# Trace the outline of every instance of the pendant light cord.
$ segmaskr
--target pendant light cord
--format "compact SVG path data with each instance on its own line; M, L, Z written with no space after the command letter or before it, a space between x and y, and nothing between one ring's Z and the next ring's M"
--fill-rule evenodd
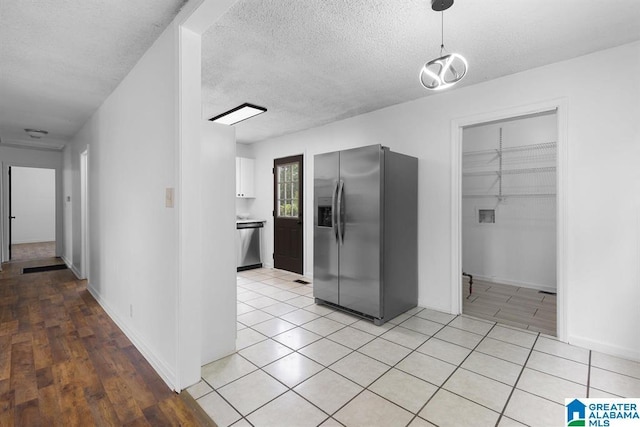
M444 13L445 12L441 11L441 46L440 55L441 57L444 49L444 32L443 27L444 29L443 19Z

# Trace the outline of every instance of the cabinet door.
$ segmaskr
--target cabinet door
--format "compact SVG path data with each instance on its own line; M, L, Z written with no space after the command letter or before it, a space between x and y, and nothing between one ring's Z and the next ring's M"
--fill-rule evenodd
M240 197L251 198L255 197L254 172L254 160L246 158L240 158Z
M240 157L236 157L236 175L235 179L236 183L236 197L241 197L241 159Z

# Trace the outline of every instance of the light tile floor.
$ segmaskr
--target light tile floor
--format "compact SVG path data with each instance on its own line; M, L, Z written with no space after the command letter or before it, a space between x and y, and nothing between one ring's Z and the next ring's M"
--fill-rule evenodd
M463 313L478 318L536 332L556 336L556 328L557 295L546 293L533 289L494 283L483 281L476 278L473 285L473 293L469 293L468 278L463 277Z
M564 397L640 397L640 363L621 359L563 343L550 336L466 316L455 316L423 308L415 308L379 327L367 321L313 302L311 284L305 285L294 282L299 276L277 270L261 269L238 273L238 333L236 353L203 367L201 382L189 388L189 392L219 426L386 426L547 426L564 424Z

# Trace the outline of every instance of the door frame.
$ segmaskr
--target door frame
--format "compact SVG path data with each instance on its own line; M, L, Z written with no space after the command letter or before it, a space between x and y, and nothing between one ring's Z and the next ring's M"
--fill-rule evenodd
M567 342L567 315L568 311L567 290L567 272L566 265L568 258L567 250L568 244L568 178L569 174L568 165L568 103L566 97L539 103L515 107L493 112L479 114L452 120L450 129L451 141L451 213L452 217L451 234L451 314L462 314L462 235L461 230L462 210L462 146L463 128L468 126L556 110L557 118L557 160L556 179L557 193L556 220L557 314L557 339Z
M11 261L12 257L12 221L14 218L12 215L12 204L13 206L12 197L13 192L12 187L12 166L8 167L7 177L8 197L7 195L8 227L7 235L8 245L8 261Z
M300 233L302 241L301 244L301 273L291 272L295 274L305 275L305 257L306 253L305 248L305 244L306 240L305 235L306 226L305 209L306 204L304 199L305 195L305 153L299 153L282 157L274 158L273 163L272 176L273 180L272 185L273 192L272 203L273 233L273 252L272 257L273 267L276 268L275 263L276 241L276 205L278 196L277 191L276 161L283 161L287 164L287 160L295 161L299 159L300 168L299 177L299 210L298 221L301 221L301 228Z
M80 271L81 279L89 279L89 241L89 199L88 201L89 187L88 164L89 146L84 151L80 153L80 203L81 225L81 265Z
M63 249L63 191L62 168L60 164L51 164L46 161L23 161L12 160L0 163L2 171L0 181L2 184L2 196L0 200L0 213L2 228L2 240L0 249L2 262L7 262L9 246L8 233L9 220L8 205L8 171L10 167L38 168L39 169L50 169L55 171L55 233L56 249L55 256L59 258Z

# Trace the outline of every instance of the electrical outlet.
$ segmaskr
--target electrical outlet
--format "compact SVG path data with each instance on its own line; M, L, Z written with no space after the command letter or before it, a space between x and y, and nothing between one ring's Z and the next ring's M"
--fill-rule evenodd
M130 316L132 319L133 315L133 306L134 305L130 304Z

